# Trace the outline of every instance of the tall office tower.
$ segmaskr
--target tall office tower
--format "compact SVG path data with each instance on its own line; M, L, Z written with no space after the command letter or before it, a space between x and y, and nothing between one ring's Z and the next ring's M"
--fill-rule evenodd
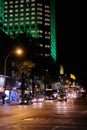
M55 62L56 60L56 32L55 15L55 0L4 0L4 15L5 19L3 25L3 31L7 33L8 35L13 36L14 32L15 34L19 34L25 31L25 32L29 32L34 38L39 38L39 46L44 49L44 56L46 57L51 55L53 58ZM43 54L43 53L41 54L42 56Z
M3 27L4 17L4 0L0 0L0 29L4 28Z

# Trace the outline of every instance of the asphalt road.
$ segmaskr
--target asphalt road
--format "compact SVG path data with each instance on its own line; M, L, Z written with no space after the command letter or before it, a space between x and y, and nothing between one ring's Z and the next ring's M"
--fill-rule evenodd
M12 104L8 104L0 105L0 130L87 130L87 99L77 99L73 100L69 100L66 102L50 101L46 101L41 104L36 104L24 105Z

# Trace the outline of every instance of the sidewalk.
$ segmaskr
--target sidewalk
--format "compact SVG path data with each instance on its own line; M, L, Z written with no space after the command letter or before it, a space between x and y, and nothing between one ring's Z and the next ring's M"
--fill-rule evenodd
M19 102L18 101L14 102L13 101L9 102L6 102L6 100L4 105L2 102L2 100L0 100L0 106L3 105L1 106L6 105L19 105Z

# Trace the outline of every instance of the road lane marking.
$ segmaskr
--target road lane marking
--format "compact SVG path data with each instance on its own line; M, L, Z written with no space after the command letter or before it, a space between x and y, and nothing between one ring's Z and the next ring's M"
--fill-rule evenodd
M34 120L34 118L25 118L27 119L23 119L26 120Z
M50 130L57 130L55 129L60 127L61 126L56 126Z

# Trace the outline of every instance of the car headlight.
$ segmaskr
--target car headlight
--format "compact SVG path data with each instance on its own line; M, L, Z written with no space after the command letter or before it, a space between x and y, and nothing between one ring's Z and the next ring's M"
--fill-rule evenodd
M36 101L36 97L35 99L32 100L35 101Z
M19 103L21 103L21 100L19 100Z
M66 97L63 98L66 99Z
M24 103L27 103L27 100L25 100Z

